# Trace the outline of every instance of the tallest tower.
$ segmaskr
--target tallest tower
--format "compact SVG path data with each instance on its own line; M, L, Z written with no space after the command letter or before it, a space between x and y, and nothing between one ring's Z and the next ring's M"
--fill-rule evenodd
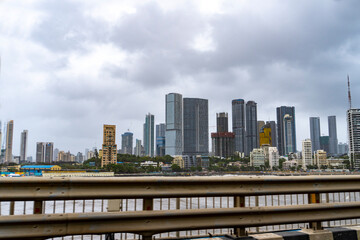
M166 104L166 121L165 144L165 154L173 156L178 155L182 155L183 147L183 102L182 95L177 93L170 93L165 96Z

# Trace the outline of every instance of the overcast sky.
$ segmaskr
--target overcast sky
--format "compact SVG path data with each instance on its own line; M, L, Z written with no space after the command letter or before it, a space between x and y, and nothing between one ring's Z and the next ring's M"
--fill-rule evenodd
M228 112L231 120L231 100L237 98L256 101L258 105L258 120L276 120L276 107L283 105L296 107L297 146L300 150L302 140L309 137L309 116L321 117L321 134L328 134L327 116L336 114L339 143L347 141L345 116L348 107L346 77L349 73L352 86L353 106L359 108L360 74L360 1L304 0L299 1L261 0L191 0L172 1L134 0L76 0L70 1L60 0L0 0L0 45L1 65L0 88L0 117L2 121L14 120L14 140L13 155L19 155L21 130L29 130L29 155L35 157L35 145L37 141L52 141L57 148L75 153L94 146L102 146L102 124L116 124L118 149L121 145L120 134L128 130L134 132L134 138L142 138L142 125L148 112L154 114L156 123L165 122L165 94L172 92L182 93L184 97L209 98L209 112L210 126L215 126L215 112Z

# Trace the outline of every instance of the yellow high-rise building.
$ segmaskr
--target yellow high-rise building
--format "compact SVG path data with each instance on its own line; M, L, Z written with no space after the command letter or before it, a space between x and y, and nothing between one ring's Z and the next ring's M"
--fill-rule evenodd
M116 125L104 125L103 130L103 136L102 155L102 160L101 165L102 167L108 164L116 164L117 162L117 146L115 141L116 139Z
M272 146L271 129L270 125L266 124L267 125L264 125L260 131L259 136L260 141L258 142L260 142L260 146L265 145L265 144L271 146Z

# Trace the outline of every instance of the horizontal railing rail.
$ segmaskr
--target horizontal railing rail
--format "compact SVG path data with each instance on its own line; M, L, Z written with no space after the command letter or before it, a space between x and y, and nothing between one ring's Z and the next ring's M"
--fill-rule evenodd
M38 178L34 177L24 178L0 178L0 201L52 200L96 199L100 197L106 199L132 198L195 197L222 196L247 196L283 194L317 193L338 192L351 192L360 190L360 176L318 176L282 177L269 177L265 176L263 177L135 177L113 178Z
M323 221L327 221L360 218L360 201L353 197L354 202L330 203L322 203L320 194L325 193L348 192L360 192L360 176L304 176L298 177L248 176L242 177L136 177L102 178L39 178L35 177L15 178L0 178L0 202L10 201L10 216L1 216L1 202L0 203L0 239L42 239L60 236L113 233L131 233L143 235L143 239L150 239L155 234L167 232L207 229L232 228L235 235L245 235L245 228L282 224L309 223L310 228L321 229ZM44 214L45 201L54 201L53 207L55 212L55 200L87 200L91 199L141 199L142 205L141 211L82 213L65 213L65 201L63 213L53 214ZM218 197L231 197L233 202L231 207L227 204L227 208L197 209L180 209L180 198L191 198L197 196L199 208L199 198ZM287 194L308 195L306 202L302 201L301 205L259 207L258 196L277 195ZM34 201L33 214L29 215L14 215L14 201ZM176 198L176 210L170 210L170 200L168 200L169 209L154 210L155 199ZM245 199L249 196L256 196L256 207L246 207Z
M234 228L239 227L257 226L314 221L334 220L340 218L347 219L360 217L360 203L337 203L335 204L324 204L293 206L269 207L259 207L227 209L208 209L186 210L156 211L127 212L111 213L81 213L16 216L5 216L0 218L0 228L1 238L11 239L16 238L53 237L66 235L95 234L101 234L111 232L131 232L147 236L163 232L172 231L210 228L215 226L219 228L232 227Z

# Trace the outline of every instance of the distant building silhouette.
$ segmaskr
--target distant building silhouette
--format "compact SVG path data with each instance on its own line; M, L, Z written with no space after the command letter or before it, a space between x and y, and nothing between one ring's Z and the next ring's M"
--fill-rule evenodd
M225 158L227 158L233 155L235 151L234 147L235 145L235 134L231 132L217 132L211 134L213 150L213 153L217 156ZM227 130L227 125L228 117L227 113L217 113L217 129L222 130Z
M328 153L329 153L329 136L320 136L320 149L318 150L323 150Z
M328 122L329 140L329 152L327 152L331 155L336 155L338 154L338 150L337 148L338 144L337 131L336 120L336 116L328 116Z
M228 132L228 113L223 112L221 113L217 113L217 132Z
M121 152L124 154L132 154L133 146L133 133L129 132L126 132L120 136L122 136L122 143Z

